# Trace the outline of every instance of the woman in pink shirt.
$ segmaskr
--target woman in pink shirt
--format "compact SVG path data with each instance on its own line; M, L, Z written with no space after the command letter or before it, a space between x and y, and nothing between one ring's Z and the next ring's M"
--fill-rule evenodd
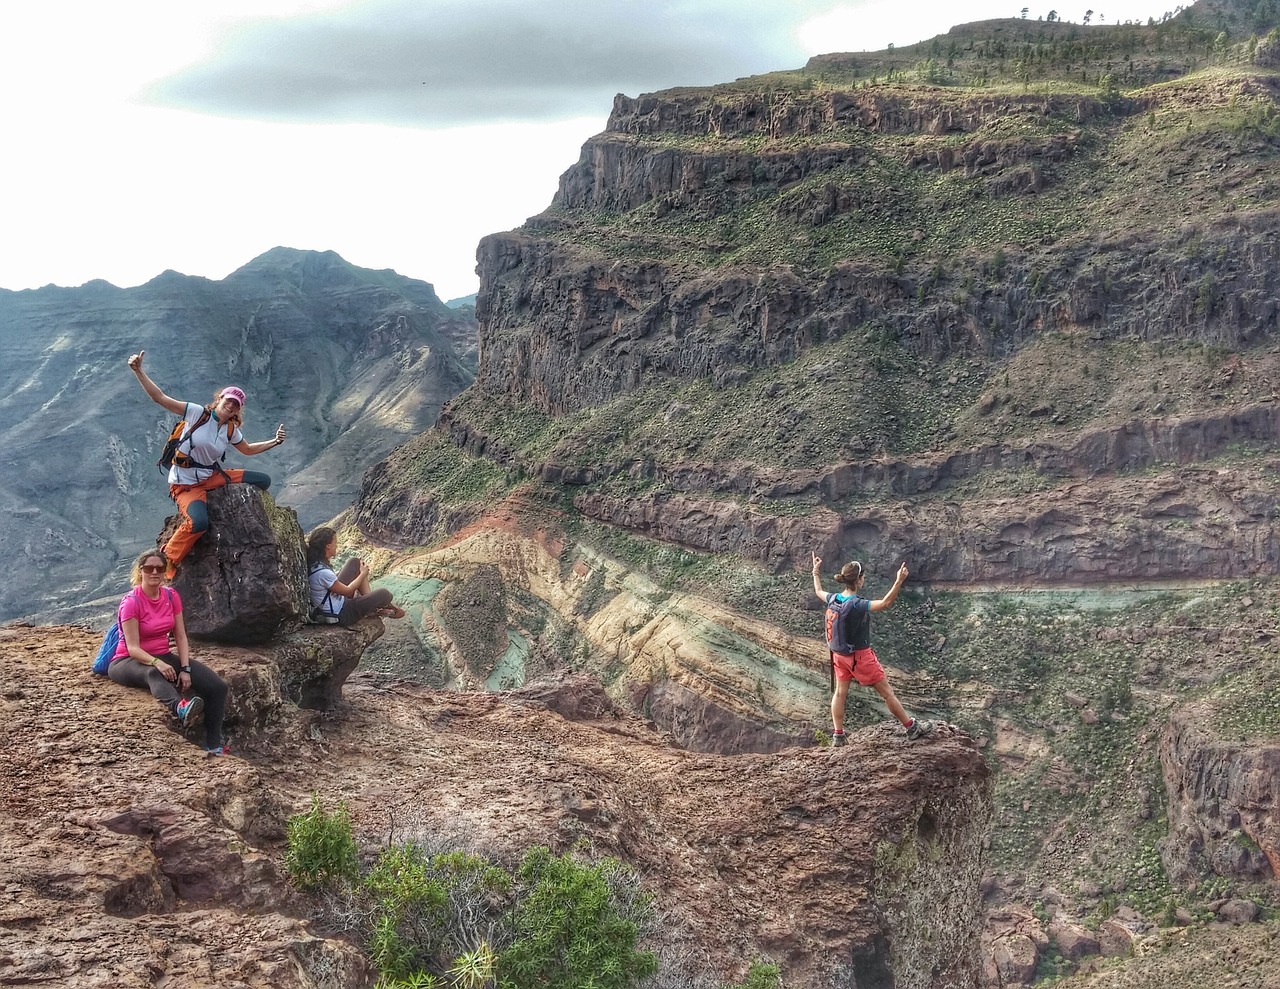
M203 711L207 753L221 756L225 750L222 733L228 689L225 681L208 666L190 660L180 597L174 589L164 585L167 560L160 550L143 552L134 562L131 573L132 590L124 596L117 610L122 635L107 675L115 682L130 687L150 690L153 696L170 711L183 727L190 727Z

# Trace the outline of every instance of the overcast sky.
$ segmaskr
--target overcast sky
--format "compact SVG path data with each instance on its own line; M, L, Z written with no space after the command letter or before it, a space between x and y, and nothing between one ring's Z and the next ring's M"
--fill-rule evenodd
M589 0L14 0L0 10L0 288L17 289L104 279L122 287L140 284L167 269L218 279L273 246L335 251L357 265L395 270L433 283L443 300L475 292L474 253L482 235L515 227L550 204L560 174L577 160L582 142L603 129L614 95L720 82L769 70L800 68L811 54L911 44L968 21L1018 15L1022 0ZM1171 2L1094 3L1094 22L1161 16ZM1062 19L1080 21L1087 6L1029 8L1032 20L1054 8Z

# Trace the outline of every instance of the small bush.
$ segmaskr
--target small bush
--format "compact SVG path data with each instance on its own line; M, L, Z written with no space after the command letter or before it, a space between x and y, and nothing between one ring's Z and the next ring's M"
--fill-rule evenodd
M638 919L649 912L648 898L637 898L626 913L620 911L613 890L617 880L628 879L635 874L620 862L610 859L594 865L585 864L568 855L554 857L547 848L537 847L527 853L518 870L517 904L511 918L515 939L498 957L496 969L500 982L551 989L621 989L657 971L654 953L634 949L639 936Z
M287 824L287 849L284 866L292 879L305 889L314 889L342 880L353 882L359 877L359 857L345 803L340 803L337 810L328 815L321 807L318 795L314 793L311 812L293 816Z
M745 980L741 983L726 985L723 989L781 989L780 973L779 966L776 964L757 960L752 964Z

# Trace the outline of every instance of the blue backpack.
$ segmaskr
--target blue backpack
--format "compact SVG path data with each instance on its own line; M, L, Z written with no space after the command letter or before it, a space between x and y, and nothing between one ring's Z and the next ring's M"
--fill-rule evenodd
M107 676L111 661L115 656L122 634L118 605L117 612L117 620L106 632L97 654L92 665L92 673L101 676ZM170 604L172 608L172 588L164 587L165 592L169 595ZM130 594L136 593L132 590Z
M110 664L116 653L121 634L120 620L117 614L117 621L111 625L104 636L102 643L92 665L92 673L101 676L107 676Z

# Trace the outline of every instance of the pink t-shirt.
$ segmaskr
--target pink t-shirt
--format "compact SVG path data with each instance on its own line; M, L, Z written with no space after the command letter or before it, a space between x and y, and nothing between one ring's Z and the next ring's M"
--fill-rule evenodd
M182 612L182 604L178 593L172 588L162 586L159 599L152 601L141 588L136 588L124 596L118 610L118 618L121 623L130 619L138 620L139 642L142 649L155 657L170 653L169 636L175 625L175 615ZM126 640L122 631L113 661L129 656Z

